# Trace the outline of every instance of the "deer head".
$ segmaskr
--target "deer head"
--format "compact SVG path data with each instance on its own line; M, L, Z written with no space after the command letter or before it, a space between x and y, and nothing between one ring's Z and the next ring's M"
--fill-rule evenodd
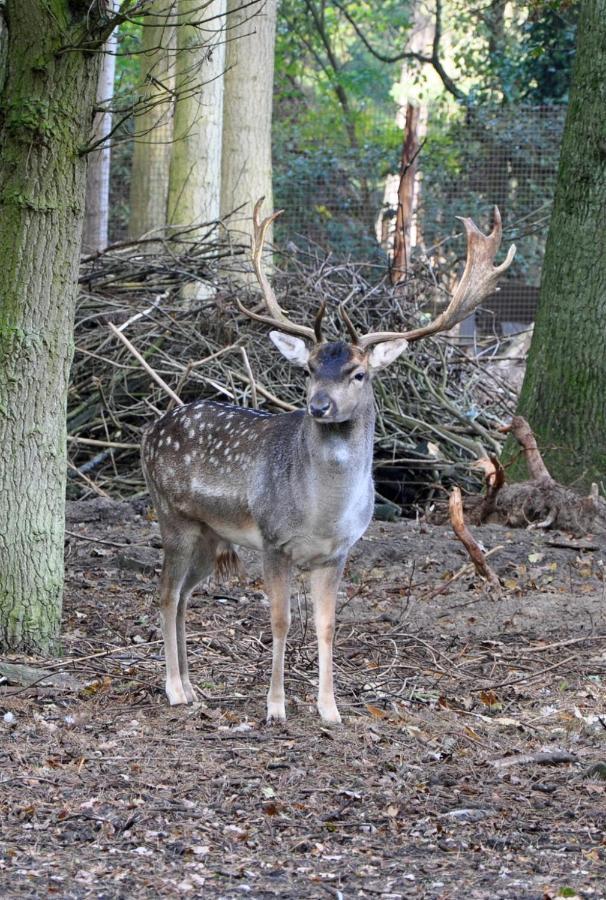
M259 213L264 198L260 198L255 205L253 216L252 259L268 315L255 313L238 302L240 310L251 318L279 329L270 331L270 339L289 362L306 369L310 376L307 397L307 412L319 423L329 424L347 421L355 417L357 411L372 401L371 381L374 374L393 362L413 341L448 330L465 319L495 288L499 278L511 265L516 251L515 245L511 245L503 263L494 267L494 260L503 236L499 209L494 207L494 225L490 235L484 235L470 218L461 218L467 237L467 255L465 268L446 310L428 325L401 332L375 332L359 335L342 304L339 311L351 341L326 342L323 337L322 324L326 303L321 304L313 328L291 321L281 308L262 267L261 258L266 232L269 226L283 211L277 211L260 222Z

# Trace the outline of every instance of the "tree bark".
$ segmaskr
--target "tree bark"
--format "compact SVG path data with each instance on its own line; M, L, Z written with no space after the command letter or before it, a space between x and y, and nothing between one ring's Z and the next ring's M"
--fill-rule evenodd
M269 0L259 5L259 12L251 20L250 15L254 10L244 8L240 0L228 0L228 20L230 39L227 50L223 115L223 147L221 171L221 217L239 209L229 223L245 236L247 245L252 234L252 212L255 203L261 196L265 197L264 210L271 212L273 208L271 139L275 36L277 0ZM266 238L271 243L271 229Z
M528 420L536 436L545 462L553 477L564 484L574 483L584 488L603 479L606 468L606 364L603 339L606 332L606 256L604 237L606 230L606 28L606 0L583 0L580 11L576 58L573 74L570 100L563 137L553 214L547 240L538 312L518 412ZM524 477L519 466L515 476Z
M79 46L90 39L94 12L66 0L8 0L9 35L6 82L1 96L0 165L0 504L0 644L4 649L47 652L56 646L61 610L63 571L64 506L66 460L65 417L68 375L72 354L72 330L86 185L86 156L81 152L90 135L99 67L99 53L84 53Z
M175 227L195 226L218 218L220 213L220 193L223 99L223 79L225 60L225 23L226 0L213 0L201 10L199 0L179 0L178 9L179 25L177 29L176 100L174 124L174 141L171 155L168 200L168 223Z
M108 245L109 209L109 192L111 149L108 141L89 154L87 175L85 209L85 218L82 241L82 248L84 252L90 253L102 250ZM113 98L117 39L117 32L113 32L107 42L102 59L95 104L102 109L94 117L92 141L96 143L107 138L111 129L112 121L111 102ZM115 9L115 0L109 5Z
M175 87L175 59L176 39L174 23L170 15L172 3L160 0L151 7L151 15L145 19L142 38L141 75L141 109L135 117L135 140L131 172L129 236L132 240L153 232L161 234L166 226L169 173L173 132L173 99Z

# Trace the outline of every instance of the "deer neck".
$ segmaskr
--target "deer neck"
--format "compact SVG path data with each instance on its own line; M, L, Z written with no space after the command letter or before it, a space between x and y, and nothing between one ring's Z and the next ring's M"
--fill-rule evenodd
M372 454L375 418L374 402L371 401L352 419L342 423L322 424L308 415L304 417L301 433L304 454L308 458L312 471L329 471L334 478L341 476L348 479L352 470L358 473L367 469L369 474L372 466Z

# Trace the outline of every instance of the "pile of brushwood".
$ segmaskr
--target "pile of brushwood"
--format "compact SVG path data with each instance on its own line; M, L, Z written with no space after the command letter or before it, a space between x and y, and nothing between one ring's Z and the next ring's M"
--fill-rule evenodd
M149 367L185 402L206 398L279 412L301 407L305 393L304 373L285 362L267 338L267 327L251 322L238 311L236 300L259 310L259 294L249 274L246 282L246 252L235 253L229 235L210 225L203 237L179 234L170 239L121 244L82 260L68 415L70 498L94 496L133 497L145 491L137 455L141 432L175 402L109 328L112 322L139 352ZM498 429L510 418L516 400L512 388L488 366L492 353L472 354L445 337L418 342L377 380L376 466L379 495L407 511L439 498L451 483L477 490L482 476L470 468L474 460L499 453L505 436ZM405 329L433 318L445 305L448 295L435 271L421 268L394 289L380 267L333 260L314 248L302 250L291 245L287 253L274 254L272 278L278 301L295 319L310 324L322 299L328 303L327 334L335 339L341 330L336 308L343 302L358 331Z

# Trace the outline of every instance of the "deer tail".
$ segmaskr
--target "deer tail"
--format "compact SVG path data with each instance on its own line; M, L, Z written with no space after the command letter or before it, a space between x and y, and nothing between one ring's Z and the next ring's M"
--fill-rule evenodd
M241 574L241 562L232 544L222 543L218 545L215 558L214 574L218 579L223 579Z

